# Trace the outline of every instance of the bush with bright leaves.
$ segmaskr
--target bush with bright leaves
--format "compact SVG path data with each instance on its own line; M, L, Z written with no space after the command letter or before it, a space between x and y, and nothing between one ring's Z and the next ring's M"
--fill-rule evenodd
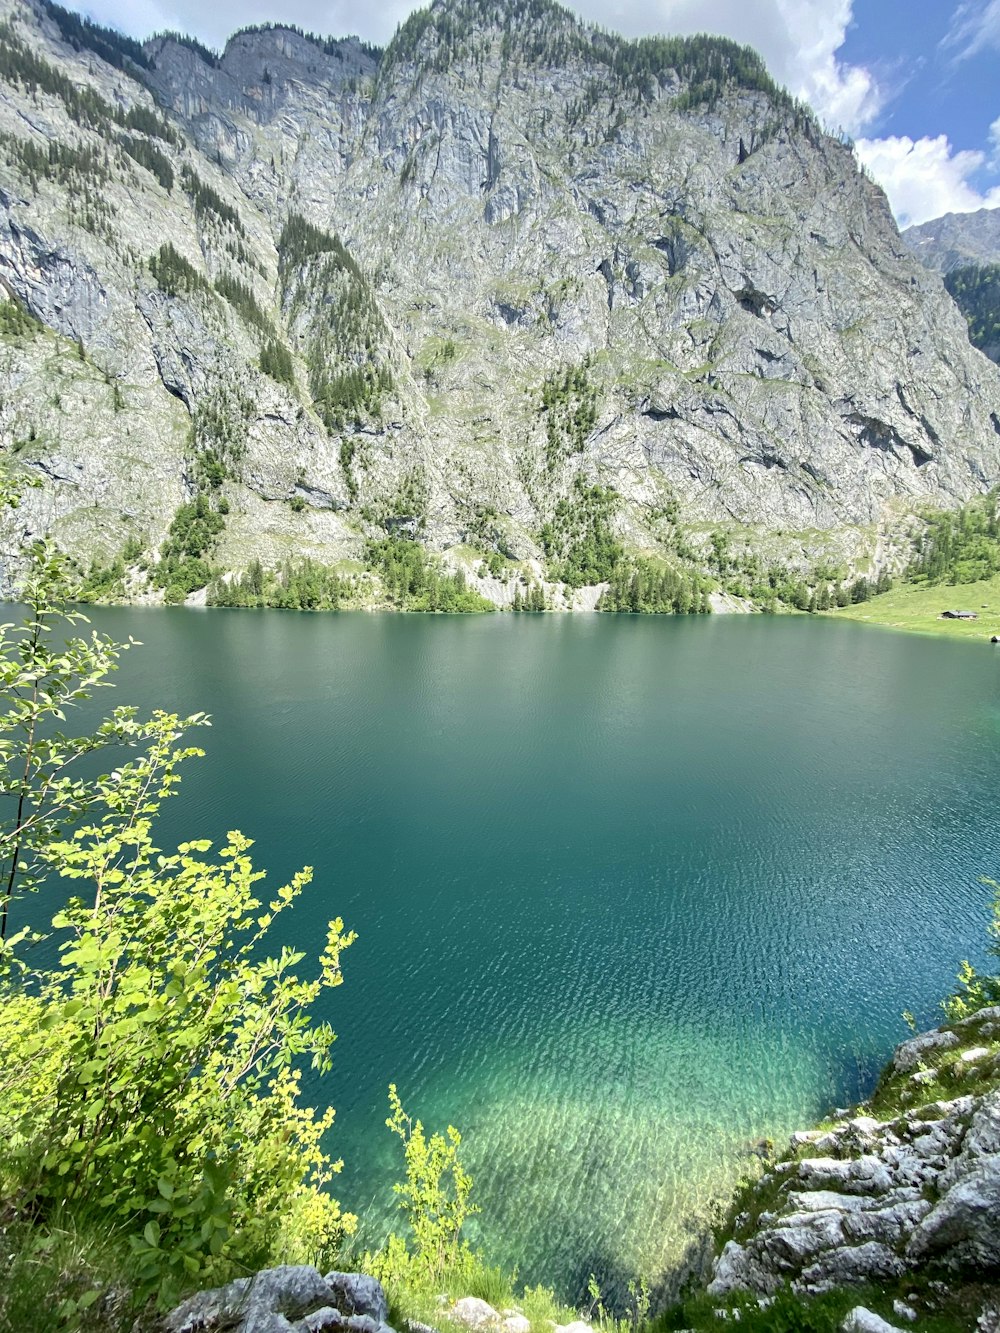
M232 831L216 851L208 840L189 841L166 853L156 846L155 822L161 803L176 787L180 762L202 752L182 742L187 721L161 711L140 723L131 710L118 710L90 736L69 741L56 730L70 707L88 697L113 668L118 646L97 635L56 646L58 562L38 551L26 625L0 635L0 673L9 707L0 722L5 822L0 838L5 867L3 976L0 980L0 1170L23 1213L36 1218L77 1211L129 1238L141 1293L168 1304L185 1286L270 1262L313 1260L355 1226L326 1188L339 1166L322 1148L334 1111L317 1112L299 1102L301 1067L327 1070L334 1033L309 1015L322 990L341 984L341 953L353 940L340 919L332 921L317 967L302 975L303 953L286 947L268 952L268 931L310 882L309 868L266 895L246 837ZM57 903L48 950L58 949L52 966L34 967L28 929L5 929L20 888L43 890ZM138 749L104 776L83 779L74 770L77 759L114 743Z

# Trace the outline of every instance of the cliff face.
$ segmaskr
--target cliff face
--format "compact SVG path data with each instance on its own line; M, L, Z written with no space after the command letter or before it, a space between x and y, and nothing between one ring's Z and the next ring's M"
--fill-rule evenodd
M904 242L918 259L928 268L942 274L963 266L1000 263L1000 210L982 209L974 213L946 215L907 229L901 234Z
M968 322L970 341L994 362L1000 363L1000 211L983 209L971 214L950 214L907 230L902 236L917 258L928 268L943 275L946 287Z
M771 85L757 60L725 43L624 42L590 31L544 0L495 7L457 0L414 15L384 54L350 41L320 43L280 27L233 37L221 58L168 38L146 44L141 66L70 45L53 9L33 0L0 0L0 279L43 327L25 329L8 308L0 341L6 388L0 408L0 450L45 483L7 523L7 542L44 529L78 554L112 559L127 538L154 557L178 508L201 491L224 513L212 558L229 569L305 553L329 563L360 556L366 539L391 530L417 534L433 548L498 552L543 568L543 534L573 526L586 488L599 482L616 536L627 548L667 555L719 528L800 566L830 555L861 567L884 558L891 525L917 502L952 505L1000 480L1000 374L971 346L955 305L901 242L882 193L859 173L851 153Z

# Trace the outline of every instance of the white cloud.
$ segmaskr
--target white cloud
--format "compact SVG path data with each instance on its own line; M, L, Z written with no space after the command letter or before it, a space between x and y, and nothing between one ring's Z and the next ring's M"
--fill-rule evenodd
M1000 207L1000 186L995 186L982 195L970 182L969 178L986 164L986 153L965 149L954 153L946 135L927 137L916 140L903 136L872 140L860 139L856 145L858 157L885 190L900 227L918 224L949 212L969 212L984 208ZM993 128L1000 127L1000 118Z
M1000 171L1000 116L990 124L988 133L990 147L989 162L990 168L995 171Z
M950 29L942 43L945 48L950 48L954 51L956 60L967 59L991 47L1000 47L1000 0L968 0L958 6L952 18Z

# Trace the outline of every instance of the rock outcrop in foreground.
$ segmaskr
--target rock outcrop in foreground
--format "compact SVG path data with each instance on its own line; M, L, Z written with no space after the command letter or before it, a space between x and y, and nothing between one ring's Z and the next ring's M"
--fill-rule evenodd
M383 1288L375 1278L361 1274L331 1272L324 1277L311 1266L284 1266L264 1271L216 1289L195 1293L163 1320L163 1333L396 1333L388 1323L388 1306ZM466 1296L452 1303L440 1296L441 1313L448 1325L480 1333L531 1333L531 1322L518 1308L499 1311L478 1297ZM578 1320L561 1326L549 1321L553 1333L594 1333L589 1323ZM405 1319L409 1333L438 1333L431 1327Z
M384 1290L374 1278L357 1274L332 1272L324 1276L310 1266L281 1266L190 1297L164 1319L165 1333L214 1333L215 1329L235 1333L366 1333L395 1333L387 1323L388 1311Z
M790 1155L770 1168L747 1196L745 1210L735 1220L735 1232L716 1261L709 1292L719 1298L744 1290L767 1298L786 1283L801 1294L814 1294L853 1284L886 1282L934 1268L947 1278L1000 1279L1000 1005L942 1028L916 1036L898 1047L866 1112L838 1120L827 1128L793 1135Z

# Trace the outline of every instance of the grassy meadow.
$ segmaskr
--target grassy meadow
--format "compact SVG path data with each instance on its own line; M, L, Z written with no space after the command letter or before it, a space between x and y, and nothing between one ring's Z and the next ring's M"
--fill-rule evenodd
M867 601L831 611L824 614L902 630L989 642L991 635L1000 635L1000 574L977 582L956 584L902 584ZM945 609L971 610L978 618L973 621L957 621L940 618Z

